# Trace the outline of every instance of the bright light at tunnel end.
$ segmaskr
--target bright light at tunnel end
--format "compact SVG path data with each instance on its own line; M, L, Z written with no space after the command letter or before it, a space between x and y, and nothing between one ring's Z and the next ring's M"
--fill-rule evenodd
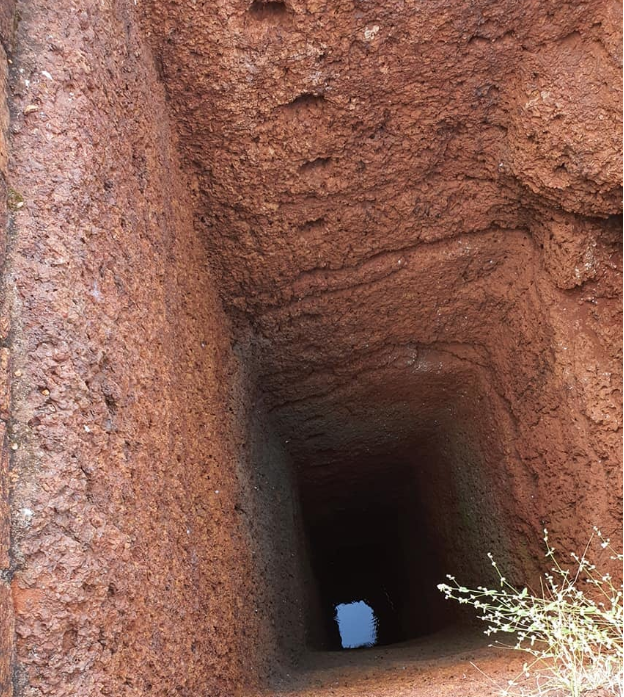
M343 649L350 649L375 646L377 642L377 619L372 608L364 601L337 604L335 618L338 625Z

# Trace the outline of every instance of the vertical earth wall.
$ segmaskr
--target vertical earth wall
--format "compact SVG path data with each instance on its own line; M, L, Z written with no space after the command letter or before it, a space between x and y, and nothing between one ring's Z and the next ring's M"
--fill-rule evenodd
M251 386L232 350L229 325L216 295L201 241L194 231L187 191L178 166L165 101L152 58L138 34L133 2L36 2L20 3L15 46L11 55L12 154L9 175L13 204L6 295L12 323L10 349L13 407L10 428L10 473L4 472L1 536L3 639L9 641L0 672L5 694L34 695L231 695L276 667L283 633L301 633L300 610L293 596L297 583L292 519L296 516L285 468L286 457L261 428L261 407L251 404ZM279 570L290 579L284 586L267 584L265 576L276 572L275 545L280 551ZM11 487L13 539L8 557L7 480ZM268 619L278 596L285 614L278 630ZM6 140L0 139L0 171L6 176ZM7 110L0 104L0 133L7 138ZM2 75L2 96L6 98L6 70Z

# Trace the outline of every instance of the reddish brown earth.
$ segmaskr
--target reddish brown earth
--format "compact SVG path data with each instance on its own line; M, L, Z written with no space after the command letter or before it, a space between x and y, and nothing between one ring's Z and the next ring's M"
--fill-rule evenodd
M435 586L449 571L471 584L490 579L489 550L516 584L532 583L545 566L539 540L546 525L557 547L581 550L594 524L621 542L621 9L616 2L287 0L0 0L0 227L4 232L0 341L2 457L0 466L0 694L34 697L156 695L418 696L495 694L495 688L471 663L503 682L518 666L454 627L466 620L443 603ZM353 566L359 549L376 550L371 564L395 586L403 639L384 648L332 653L323 604L350 591L334 563Z

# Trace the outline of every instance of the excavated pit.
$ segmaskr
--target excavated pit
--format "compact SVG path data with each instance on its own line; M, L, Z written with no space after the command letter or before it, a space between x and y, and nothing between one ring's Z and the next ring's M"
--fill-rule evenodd
M593 525L621 540L621 21L617 3L550 0L369 1L357 0L19 0L0 4L0 220L5 254L0 309L0 693L18 697L257 697L485 697L498 691L472 664L503 684L517 668L511 657L489 651L467 615L443 600L435 586L450 572L468 586L492 583L491 551L512 584L532 583L545 565L540 535L546 525L557 548L581 550ZM378 618L375 646L343 651L335 608L366 601Z

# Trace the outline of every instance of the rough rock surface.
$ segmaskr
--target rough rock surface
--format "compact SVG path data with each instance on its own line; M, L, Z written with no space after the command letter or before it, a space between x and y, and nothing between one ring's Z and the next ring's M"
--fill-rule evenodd
M403 458L412 440L433 428L443 441L459 429L461 447L474 444L471 464L455 456L452 467L477 470L493 489L487 497L473 495L473 527L468 538L483 547L533 548L545 523L577 548L594 523L616 531L620 515L619 398L619 281L621 189L621 103L618 10L613 2L393 2L253 1L207 3L147 2L141 7L180 137L180 155L191 182L196 225L205 239L225 305L252 346L257 373L277 426L310 490L353 486L365 452L377 463L390 451ZM439 541L444 546L463 547L466 531L457 526ZM508 514L500 522L494 509L502 503Z
M0 98L10 77L11 155L7 173L8 111L0 107L0 228L9 232L0 321L0 428L7 428L0 468L0 689L15 696L252 694L296 664L319 629L311 619L315 606L301 520L327 545L341 541L332 513L385 501L405 512L398 546L409 582L424 578L423 601L438 612L432 584L447 570L481 582L490 549L521 583L540 571L539 538L544 524L567 549L580 549L594 523L616 536L621 529L620 260L621 166L620 7L614 2L351 0L21 0L0 5Z
M275 643L273 626L257 613L258 606L296 635L300 611L289 602L297 581L286 577L291 559L278 561L285 577L266 580L265 568L277 567L273 547L283 554L292 546L287 478L278 476L280 449L261 427L244 388L245 376L230 348L228 323L220 308L180 181L164 108L164 98L129 7L122 3L21 3L21 19L12 72L13 125L11 186L23 197L24 206L15 211L10 291L17 328L13 344L14 406L12 434L13 600L16 617L16 693L20 695L231 695L250 677L264 673Z

